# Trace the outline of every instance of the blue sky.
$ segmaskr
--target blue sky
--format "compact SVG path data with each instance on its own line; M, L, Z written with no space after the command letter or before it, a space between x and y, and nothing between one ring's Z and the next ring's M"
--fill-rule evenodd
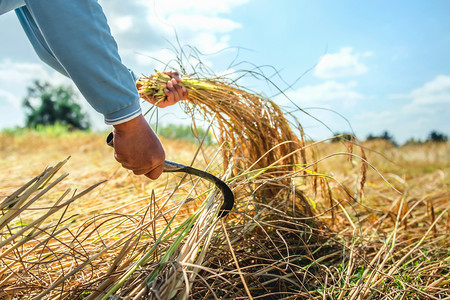
M312 1L290 0L217 0L129 1L109 0L101 1L125 64L139 74L149 74L156 68L161 69L163 65L150 57L168 62L173 56L169 42L175 43L174 30L181 43L195 47L205 53L216 53L201 58L216 74L251 68L251 65L270 66L262 69L267 76L274 75L272 67L280 72L271 79L283 90L295 82L285 93L298 106L322 121L335 132L351 131L345 120L331 110L343 115L350 123L357 136L363 139L370 133L380 134L387 129L400 144L411 137L424 139L432 129L450 135L450 8L450 1ZM0 128L24 124L20 103L26 92L26 86L35 78L50 80L57 84L66 84L70 82L41 63L32 50L13 13L0 16L0 37L2 41L0 49ZM263 81L245 79L239 84L268 96L289 111L294 106L283 96L275 96L277 90ZM313 139L329 138L333 134L324 126L300 111L295 115ZM104 128L101 117L81 101L97 128ZM178 108L162 110L165 123L182 113ZM248 62L228 68L237 54L237 61Z

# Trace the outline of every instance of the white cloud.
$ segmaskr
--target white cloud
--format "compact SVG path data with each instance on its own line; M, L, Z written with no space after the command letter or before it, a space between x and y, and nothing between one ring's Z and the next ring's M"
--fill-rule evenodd
M221 34L229 32L233 30L241 27L242 25L229 19L224 18L207 16L203 15L192 15L176 14L172 14L167 19L168 24L183 24L183 28L193 32L208 32L216 34Z
M153 67L158 70L164 70L165 66L170 60L174 59L174 52L169 49L165 48L161 48L153 51L146 51L140 52L136 55L135 59L138 64L144 69L149 69L151 72ZM150 75L148 70L143 73L145 75ZM140 76L140 73L136 73L136 75Z
M129 31L130 29L131 31L134 23L133 18L131 15L125 15L127 16L118 17L112 20L111 24L113 24L112 26L114 27L115 31L120 33Z
M378 132L371 131L374 133L381 133L381 127L392 132L401 144L411 137L425 139L432 129L440 131L446 134L450 134L450 124L447 119L450 114L450 76L444 75L439 75L430 81L406 94L400 94L390 95L390 99L395 100L406 100L407 102L403 104L399 104L394 101L391 104L390 108L377 112L369 112L359 115L358 119L363 122L369 128L379 128Z
M156 9L161 15L166 16L171 14L176 13L182 12L187 14L191 13L198 14L217 15L223 13L231 13L233 8L240 6L249 2L249 0L192 0L188 1L184 0L160 1L156 1L140 0L139 2L146 5L150 8Z
M431 115L438 112L445 111L450 112L450 76L444 75L439 75L432 80L406 94L395 94L390 96L391 99L408 99L411 101L403 107L403 110L409 113L422 115L427 114Z
M332 80L316 85L310 85L302 87L294 91L289 91L285 93L292 101L301 106L316 106L329 107L330 105L336 107L336 105L347 108L355 105L357 101L362 99L365 97L356 91L357 83L356 81L350 81L346 83L341 83ZM287 100L280 100L285 104Z
M14 62L10 60L4 60L0 62L0 88L2 87L5 89L18 89L20 84L20 88L29 84L33 80L38 79L42 81L48 81L58 85L63 84L67 85L72 84L72 81L47 67L42 63L28 63Z
M22 100L25 95L26 88L36 76L42 75L45 71L43 67L37 64L29 63L15 63L9 60L0 61L0 111L1 127L10 127L23 125L23 114L21 108Z
M192 44L203 45L201 51L204 53L213 53L222 50L230 45L228 43L230 37L229 36L229 35L218 36L214 34L203 32L204 33L200 33L190 40L194 43Z
M19 98L14 94L10 92L3 90L0 89L0 107L3 106L9 106L9 105L17 108L20 107L21 102Z
M176 57L174 53L168 58L169 51L161 51L161 49L174 47L178 50L178 41L181 46L188 45L196 48L203 53L213 53L223 49L229 47L230 32L243 26L232 19L231 11L245 4L251 0L194 0L150 1L146 0L122 1L112 0L110 1L100 1L108 18L112 32L118 43L121 55L127 65L138 73L148 73L154 71L150 66L152 61L156 65L156 61L147 58L152 57L167 62Z
M412 91L408 96L408 97L413 99L413 104L418 105L450 104L450 76L440 75L433 79L432 81L428 82L421 87Z
M368 72L368 68L365 64L361 62L361 58L367 57L373 55L373 52L354 53L353 48L349 47L345 47L340 49L338 53L324 55L316 67L314 71L315 76L320 78L327 79L341 78L361 75Z
M16 84L25 82L31 79L36 78L36 76L40 76L47 73L44 68L42 64L32 63L21 63L13 62L9 60L5 60L0 63L0 84L5 85L9 85L12 83Z

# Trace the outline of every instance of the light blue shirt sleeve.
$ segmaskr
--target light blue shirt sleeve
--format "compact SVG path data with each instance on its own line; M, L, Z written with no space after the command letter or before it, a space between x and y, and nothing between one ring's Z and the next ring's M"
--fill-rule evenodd
M97 0L78 0L74 1L62 0L25 0L26 6L16 9L16 13L24 29L36 52L41 59L56 70L72 79L80 91L93 108L105 116L105 123L113 125L123 123L140 115L141 111L138 94L133 76L123 64L119 55L117 45L111 34L106 18Z
M26 5L25 4L24 0L0 0L0 15L15 9L24 5Z

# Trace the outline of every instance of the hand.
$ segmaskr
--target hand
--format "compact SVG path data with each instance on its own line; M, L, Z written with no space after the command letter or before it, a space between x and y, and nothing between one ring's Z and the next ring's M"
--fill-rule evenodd
M156 104L158 107L163 108L177 103L178 101L187 99L188 95L188 92L186 88L178 84L182 82L178 72L163 72L171 78L171 79L167 81L167 86L164 90L166 97L163 101L156 103L155 99L154 99L142 94L140 96L144 99L153 104L157 103ZM137 89L139 90L141 84L137 84Z
M165 152L158 138L148 124L144 117L141 114L140 116L124 123L115 125L113 132L114 138L113 140L115 152L115 158L124 168L132 170L135 175L144 175L153 180L157 179L163 171L165 160Z

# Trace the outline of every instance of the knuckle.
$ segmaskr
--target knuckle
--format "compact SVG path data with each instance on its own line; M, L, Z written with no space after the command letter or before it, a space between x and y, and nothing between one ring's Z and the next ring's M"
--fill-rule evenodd
M133 173L136 175L142 175L146 173L146 171L144 170L133 170Z

